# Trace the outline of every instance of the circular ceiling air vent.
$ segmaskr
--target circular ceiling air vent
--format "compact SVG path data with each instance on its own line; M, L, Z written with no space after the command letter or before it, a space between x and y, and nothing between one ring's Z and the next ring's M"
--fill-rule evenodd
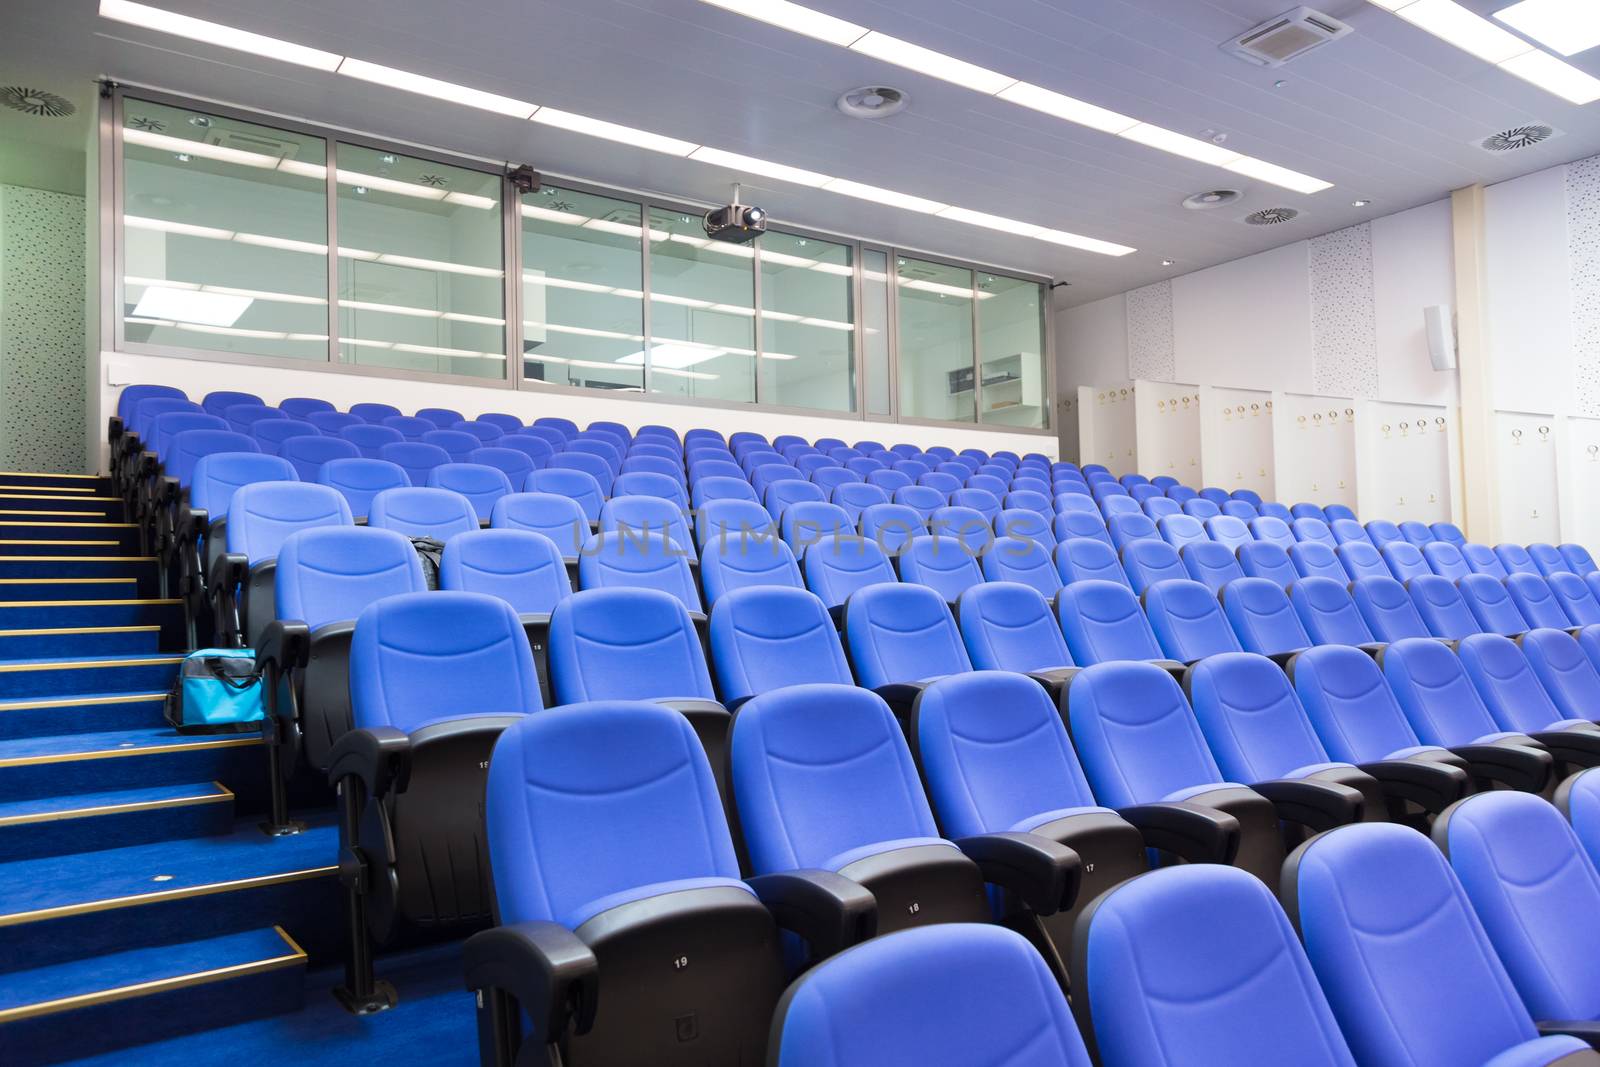
M1239 199L1242 195L1238 190L1226 189L1199 192L1184 199L1181 203L1185 209L1198 211L1214 209L1231 203Z
M67 117L77 112L75 106L65 98L47 91L19 86L0 87L0 103L14 110L41 117Z
M1549 125L1535 124L1516 127L1495 133L1479 142L1479 147L1492 152L1504 152L1520 150L1540 143L1552 137L1556 131Z
M887 86L865 86L848 91L838 98L837 106L840 111L851 117L867 119L879 119L894 115L905 109L909 100L903 91Z
M1262 209L1246 216L1244 220L1247 224L1261 226L1275 225L1288 222L1294 219L1300 214L1296 209L1281 207Z

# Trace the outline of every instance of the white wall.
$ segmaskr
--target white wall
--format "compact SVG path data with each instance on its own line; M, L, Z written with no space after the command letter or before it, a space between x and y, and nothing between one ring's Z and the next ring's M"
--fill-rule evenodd
M1308 242L1300 242L1174 279L1171 288L1174 352L1173 377L1178 381L1243 388L1269 388L1300 392L1313 392L1311 306L1308 278Z

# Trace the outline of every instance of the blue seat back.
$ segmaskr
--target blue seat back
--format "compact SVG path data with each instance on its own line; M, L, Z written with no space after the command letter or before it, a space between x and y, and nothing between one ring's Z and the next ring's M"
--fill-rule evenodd
M729 592L749 587L785 587L798 590L806 588L797 560L787 543L776 537L735 536L710 540L701 561L700 578L707 602L714 605Z
M864 472L867 482L883 489L888 493L892 494L903 488L914 485L914 481L907 475L891 469L884 468L871 470Z
M678 547L684 550L692 560L696 558L696 547L690 531L686 514L674 501L656 496L614 496L602 506L599 525L601 531L612 531L620 533L663 533Z
M1538 568L1525 548L1511 543L1503 543L1495 546L1494 552L1509 575L1519 573L1539 575Z
M569 451L559 452L553 455L545 471L536 472L535 477L563 470L586 474L593 480L600 496L610 496L615 475L606 459L588 452L572 451L569 444ZM451 431L438 431L442 434ZM462 434L469 439L471 435ZM475 448L477 439L473 438Z
M378 458L380 448L384 445L403 442L406 438L398 431L389 427L364 423L360 425L346 427L339 432L339 437L355 445L363 458Z
M737 545L742 541L769 537L778 539L778 528L765 508L753 501L742 499L720 499L707 502L701 510L697 518L695 533L702 553L715 542Z
M563 417L547 416L540 416L531 424L533 428L547 427L561 434L564 439L572 439L579 431L576 423Z
M1433 572L1415 545L1405 541L1394 541L1380 548L1380 554L1394 576L1402 582L1408 582L1413 578L1420 576L1433 576Z
M1600 623L1600 603L1584 578L1573 572L1554 572L1546 579L1551 591L1564 611L1572 626L1586 626Z
M1564 718L1576 721L1593 720L1600 711L1600 673L1577 642L1563 631L1542 628L1529 631L1519 642L1519 646L1536 676Z
M1141 594L1153 583L1166 580L1186 579L1188 574L1179 557L1177 549L1165 541L1135 541L1124 546L1121 553L1121 560L1131 586L1135 592Z
M1530 628L1501 580L1486 573L1474 573L1457 580L1456 589L1482 631L1510 636L1519 635Z
M1200 582L1215 593L1231 580L1245 576L1233 551L1223 544L1207 540L1187 545L1180 551L1180 557L1190 578Z
M520 439L508 436L496 446L488 446L474 450L469 456L468 463L494 467L504 474L515 492L524 484L528 475L543 466L543 461L536 463L531 454L506 443L522 440L542 448L543 442L524 438Z
M820 597L830 609L844 604L859 590L879 583L897 583L897 578L888 558L876 542L868 537L847 534L824 537L819 542L808 547L802 559L807 588Z
M948 503L947 495L931 487L923 485L912 485L894 490L892 499L894 503L913 508L921 515L924 521L928 520L935 510L944 506Z
M528 530L542 534L551 540L565 558L576 558L581 547L589 536L588 522L578 502L569 497L546 493L512 493L496 502L490 518L491 528Z
M1371 540L1365 528L1358 522L1352 519L1334 519L1329 525L1337 545L1355 541L1359 541L1371 544Z
M1547 578L1554 573L1568 572L1568 565L1564 557L1556 546L1546 543L1535 542L1527 545L1527 551L1540 573Z
M294 466L302 482L319 482L322 467L327 463L337 459L362 457L362 452L354 443L339 437L303 435L291 437L283 441L279 447L278 455L287 460Z
M252 438L246 435L221 429L196 428L176 433L168 439L166 450L162 457L164 475L176 479L182 487L191 487L195 468L200 459L208 455L231 453L258 453L260 449ZM303 480L308 480L300 465L295 464L296 472Z
M187 401L187 395L176 387L157 385L135 384L123 387L118 396L116 414L126 427L130 424L138 404L147 399L162 399Z
M1460 528L1453 523L1440 521L1430 524L1430 529L1435 540L1451 544L1458 548L1466 544L1466 539Z
M1086 1031L1092 1031L1101 1062L1109 1067L1191 1067L1278 1063L1320 1067L1356 1067L1354 1060L1284 911L1262 881L1237 869L1211 863L1162 869L1112 888L1096 903L1078 952L1085 965L1076 975L1073 1004Z
M1323 506L1323 512L1329 525L1334 521L1339 519L1356 520L1356 515L1352 508L1348 505L1336 503L1331 503Z
M1425 561L1434 574L1455 581L1473 573L1456 545L1442 541L1433 541L1421 546L1421 552Z
M326 412L336 410L331 402L319 398L293 397L280 401L278 407L293 419L302 419L311 412L320 411Z
M862 511L858 521L858 526L861 536L876 543L877 547L886 555L898 553L913 537L927 531L927 517L917 510L906 505L897 503L871 505Z
M1286 589L1301 577L1283 546L1270 542L1251 542L1239 545L1237 552L1237 559L1244 576L1264 579Z
M1211 538L1200 521L1189 515L1175 515L1160 519L1156 525L1162 538L1177 550L1191 543L1209 542Z
M713 699L712 687L700 640L681 599L661 590L632 586L580 590L563 599L552 614L548 646L551 689L555 703L566 704L589 700L636 699Z
M931 589L913 584L878 584L864 587L851 597L845 609L843 629L845 644L856 679L861 685L871 688L970 670L972 666L947 603Z
M1135 595L1127 585L1089 579L1065 586L1056 598L1057 617L1074 663L1091 664L1121 660L1157 660L1165 657Z
M1499 1055L1538 1038L1534 1025L1442 853L1420 833L1396 824L1364 823L1321 835L1306 845L1286 875L1283 893L1290 912L1296 915L1309 960L1358 1062L1365 1064L1544 1064L1586 1045L1549 1038L1543 1055L1533 1048L1503 1059Z
M1104 517L1108 520L1116 515L1131 514L1144 514L1139 502L1124 492L1106 495L1100 502L1100 509Z
M258 423L272 421L285 421L290 417L279 410L256 403L232 405L221 414L231 431L253 436L253 427Z
M253 393L234 391L218 390L206 394L201 401L201 407L206 413L222 417L229 406L246 404L264 405L262 398Z
M356 619L369 605L387 596L428 591L420 559L407 538L393 531L354 526L320 526L300 530L285 538L277 554L274 608L279 619L301 621L313 630L333 622Z
M1291 532L1297 541L1303 543L1321 543L1331 549L1337 547L1339 542L1333 535L1328 523L1319 518L1308 516L1295 518L1291 525Z
M925 470L917 476L917 484L935 489L948 499L949 495L962 488L962 481L953 475ZM894 469L899 469L909 474L916 467L926 467L921 464L903 461L904 465L897 465Z
M1312 642L1319 645L1332 644L1361 645L1373 642L1375 638L1347 591L1345 581L1313 576L1300 579L1289 590L1289 600Z
M578 575L580 587L586 590L620 587L658 590L677 598L687 611L702 611L702 603L689 561L689 549L679 545L663 533L620 529L615 531L602 531L592 536L579 553Z
M1230 583L1221 590L1220 598L1226 615L1245 650L1265 655L1282 654L1309 646L1312 642L1283 589L1268 579L1247 577Z
M1263 517L1274 517L1287 524L1292 521L1294 517L1288 507L1276 501L1264 501L1257 509Z
M284 540L297 531L318 526L353 526L353 520L344 497L331 487L293 482L259 482L239 487L231 496L227 513L227 550L231 553L241 553L252 563L275 558Z
M504 472L493 466L471 463L451 463L438 466L430 472L427 485L434 488L447 489L467 499L479 520L488 521L498 500L512 493L513 487Z
M1252 535L1249 527L1245 521L1229 516L1218 515L1205 520L1205 527L1210 538L1236 552L1248 546L1258 543Z
M1291 663L1291 677L1300 701L1328 753L1336 760L1357 764L1385 759L1418 746L1419 741L1373 658L1359 649L1343 645L1323 645L1298 654Z
M1586 577L1591 574L1600 572L1600 566L1584 546L1573 543L1564 543L1559 546L1560 552L1572 572L1580 577Z
M305 421L316 428L323 434L336 435L345 427L362 424L366 421L357 415L345 412L331 411L312 411L303 417Z
M1302 577L1317 577L1334 580L1343 588L1350 581L1331 546L1318 541L1304 541L1290 547L1287 554L1297 573Z
M933 589L948 602L955 603L967 589L985 581L977 559L959 540L946 536L929 534L915 537L899 552L895 559L901 581L917 583Z
M811 683L854 684L837 629L822 601L804 589L769 585L738 588L716 599L711 611L710 644L719 690L725 703L732 707L755 695L788 686Z
M1161 541L1160 535L1154 523L1141 512L1111 515L1106 524L1113 544L1121 551L1134 541L1143 540Z
M694 508L699 509L714 501L730 499L760 503L753 488L742 477L708 476L695 481L692 493L692 503Z
M540 492L570 497L578 503L588 521L593 523L598 521L599 513L605 497L599 482L590 474L584 471L568 468L558 468L554 466L531 473L521 488L527 492Z
M645 896L652 889L718 884L737 885L739 870L722 805L708 760L688 720L672 709L650 704L618 701L572 705L529 716L501 734L489 763L484 820L498 916L503 924L548 920L574 929L610 902Z
M1465 670L1461 660L1447 645L1433 639L1412 637L1393 642L1384 650L1381 663L1383 673L1414 732L1423 743L1448 747L1470 744L1501 731Z
M409 537L428 537L444 542L454 535L481 528L479 519L470 502L458 493L438 487L410 487L385 490L376 494L371 500L368 521L369 525L397 531Z
M348 412L368 423L379 424L384 418L402 414L397 407L388 404L373 402L352 403Z
M1260 510L1254 505L1243 500L1231 499L1221 505L1221 514L1233 517L1247 523L1260 516Z
M468 455L484 443L473 434L448 428L426 432L421 438L422 442L441 448L449 455L452 462L465 462Z
M1074 539L1090 539L1097 540L1114 549L1109 533L1104 523L1097 514L1075 511L1067 511L1058 514L1053 524L1058 544Z
M380 424L399 431L406 441L420 442L423 434L440 428L435 424L424 418L403 415L386 417ZM547 446L547 456L549 451Z
M1548 583L1542 576L1518 572L1510 575L1505 581L1506 590L1531 628L1548 627L1563 629L1573 624L1552 591Z
M781 520L784 510L791 505L803 501L825 502L827 498L825 491L819 486L808 481L796 479L771 482L765 489L763 500L768 511L775 521Z
M255 453L224 453L204 455L195 462L190 483L190 505L197 510L205 510L212 521L226 517L233 494L242 486L260 482L299 480L291 465L278 457Z
M843 508L853 525L859 524L861 513L868 507L889 502L888 494L880 487L863 482L845 482L832 489L831 502Z
M1183 515L1181 506L1175 501L1163 495L1156 495L1150 497L1142 502L1141 506L1147 516L1158 523L1164 518ZM1057 511L1063 510L1061 506L1063 500L1074 499L1072 494L1062 494L1056 498Z
M441 589L484 593L505 599L519 614L549 615L558 603L573 592L558 545L546 536L529 530L509 529L483 529L460 534L447 542L440 561L439 585Z
M1345 542L1335 552L1351 581L1373 576L1394 577L1393 573L1375 547L1371 544L1364 542Z
M613 482L610 496L646 496L662 498L672 502L682 510L688 510L689 498L682 483L667 475L649 472L635 471L620 474Z
M1256 540L1274 543L1286 550L1297 541L1288 525L1279 519L1269 516L1263 516L1249 522L1249 529Z
M133 402L130 415L124 417L125 425L140 437L143 450L149 451L154 449L155 439L154 428L155 420L164 414L181 412L191 414L204 415L208 418L216 418L225 424L220 416L210 416L200 405L180 396L160 395L144 397Z
M1404 536L1395 523L1387 520L1372 520L1365 524L1369 539L1376 548L1381 549L1388 544L1404 540Z
M1489 546L1468 541L1461 549L1463 557L1474 573L1487 574L1499 580L1506 578L1509 572L1497 553Z
M988 582L972 586L960 596L956 613L959 630L973 666L979 670L1020 672L1048 671L1074 665L1059 626L1047 600L1032 586L1009 582Z
M1462 664L1491 714L1503 730L1527 733L1544 731L1565 718L1534 671L1526 655L1516 643L1498 634L1474 634L1460 641L1458 651Z
M1168 498L1179 502L1181 506L1186 506L1190 502L1199 499L1198 492L1191 487L1180 484L1168 486L1165 491ZM1215 507L1209 500L1204 502L1210 506ZM1208 516L1200 516L1203 518Z
M998 538L980 553L981 569L986 580L1019 582L1031 586L1047 597L1053 597L1063 585L1048 548L1036 541L1012 537Z
M1232 652L1212 656L1193 666L1184 682L1196 718L1223 775L1233 782L1251 783L1299 776L1330 760L1285 673L1269 659L1250 653Z
M425 486L432 470L438 466L451 462L449 454L442 449L419 441L408 441L384 446L379 450L379 458L395 464L405 471L412 486Z
M396 464L380 459L344 458L332 460L322 466L319 476L320 483L337 489L347 499L353 515L363 518L369 514L372 499L380 492L389 489L407 487L411 484L404 470Z
M798 501L784 510L780 523L780 535L801 556L807 547L820 541L822 537L844 534L855 535L855 527L844 510L836 505L822 501Z
M997 538L1018 538L1037 542L1048 551L1052 551L1057 543L1050 520L1037 511L1024 508L1005 508L994 518L994 533Z
M164 464L169 464L173 440L178 434L198 430L208 430L231 433L224 418L186 406L157 414L149 419L142 440L143 450L155 452ZM176 401L163 401L158 399L144 402L140 407L183 403Z
M1398 524L1402 537L1409 543L1419 547L1433 541L1435 537L1427 524L1414 520L1407 520Z
M481 424L491 425L501 430L504 435L519 432L525 428L524 422L516 416L505 413L481 413L476 421Z
M1068 728L1095 796L1104 805L1115 808L1160 801L1186 789L1224 781L1182 690L1169 672L1150 663L1118 662L1092 665L1074 676L1067 693Z
M357 618L350 651L350 690L353 724L358 728L390 727L409 734L430 725L461 718L525 715L542 709L539 685L531 650L518 615L505 600L483 594L460 592L418 592L386 597L369 604Z
M1093 579L1112 581L1132 588L1115 550L1108 542L1091 538L1072 538L1059 544L1053 556L1059 576L1064 584Z
M1142 594L1144 611L1166 657L1186 663L1223 653L1241 651L1241 646L1222 610L1215 593L1200 583L1187 579L1167 579L1152 583Z
M1432 635L1404 586L1389 575L1359 578L1350 584L1351 598L1377 641L1391 642L1414 637L1426 638Z

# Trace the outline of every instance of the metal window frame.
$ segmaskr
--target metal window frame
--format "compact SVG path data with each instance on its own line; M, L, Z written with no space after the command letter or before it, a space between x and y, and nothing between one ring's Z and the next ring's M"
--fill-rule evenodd
M99 113L102 336L109 332L115 353L441 383L551 395L593 396L602 391L527 378L524 372L522 286L524 240L520 209L522 195L510 182L503 163L144 86L111 83ZM326 146L328 341L323 361L127 342L124 326L124 109L126 96L323 139ZM770 227L784 234L844 245L851 250L851 293L853 382L851 411L764 403L759 362L753 374L753 402L652 393L652 328L649 217L651 209L698 215L711 206L694 200L588 181L575 176L547 172L546 183L637 204L641 213L641 277L645 350L642 392L623 393L629 401L745 412L753 409L780 414L941 428L972 429L1024 437L1054 437L1055 328L1047 306L1052 279L1032 273L777 220ZM501 181L502 251L505 374L494 378L376 366L344 361L338 339L337 152L341 143L496 175ZM900 292L895 280L900 256L970 271L975 288L978 271L1039 284L1046 402L1041 404L1042 427L983 423L979 300L973 299L974 418L970 421L908 417L901 411ZM868 412L868 369L861 320L865 285L863 251L882 252L886 258L886 305L888 414ZM761 249L759 240L751 261L757 359L765 341L761 314Z

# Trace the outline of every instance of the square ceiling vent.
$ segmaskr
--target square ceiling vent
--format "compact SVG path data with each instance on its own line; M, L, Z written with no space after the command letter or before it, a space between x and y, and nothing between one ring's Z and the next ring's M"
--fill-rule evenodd
M1351 27L1327 15L1303 5L1258 25L1220 46L1223 51L1256 65L1267 67L1279 67L1315 48L1351 33Z

